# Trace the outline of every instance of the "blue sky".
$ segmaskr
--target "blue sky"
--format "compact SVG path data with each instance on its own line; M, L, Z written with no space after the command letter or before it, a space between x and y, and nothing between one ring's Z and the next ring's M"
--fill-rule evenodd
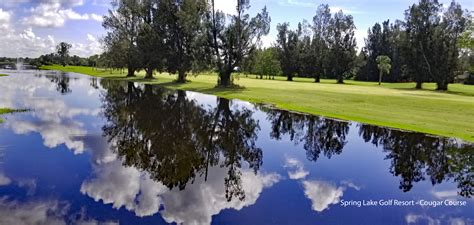
M74 44L71 53L83 56L100 53L101 49L99 40L106 34L101 25L102 16L107 14L110 0L1 0L0 5L0 41L3 45L0 49L0 56L7 56L14 57L25 56L34 57L54 51L54 46L61 41L65 41ZM329 4L333 12L341 10L353 16L357 28L356 35L359 48L363 45L368 29L376 22L381 22L388 19L392 21L404 18L404 11L417 0L360 0L356 1L348 0L330 0L325 1L313 0L250 0L252 6L250 12L253 16L266 5L272 19L271 32L263 41L264 46L269 46L275 40L277 23L289 22L293 28L304 19L311 21L319 4ZM235 6L235 0L216 0L217 7L227 13L233 13ZM457 0L465 9L474 10L474 0ZM441 0L446 6L451 0Z

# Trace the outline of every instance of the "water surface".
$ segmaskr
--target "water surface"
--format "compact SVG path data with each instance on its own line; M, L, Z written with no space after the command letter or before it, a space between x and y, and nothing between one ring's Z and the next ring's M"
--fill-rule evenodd
M193 92L173 91L147 85L98 79L78 74L47 71L27 71L17 72L1 71L11 76L0 78L0 107L32 109L28 112L6 115L6 122L0 125L0 224L69 224L92 223L151 224L425 224L474 224L474 169L474 144L455 139L450 139L362 124L282 111L241 101L224 99ZM405 206L394 205L395 201L404 201ZM448 206L444 203L457 203L462 205ZM409 205L411 200L419 204Z

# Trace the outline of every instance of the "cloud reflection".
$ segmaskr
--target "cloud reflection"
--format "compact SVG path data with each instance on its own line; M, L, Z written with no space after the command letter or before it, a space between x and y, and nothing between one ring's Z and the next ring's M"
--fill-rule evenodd
M197 178L183 190L175 189L171 190L162 184L151 180L145 172L142 172L133 167L124 167L119 159L111 162L95 164L94 169L95 177L85 181L81 187L81 193L90 196L96 201L102 200L105 204L111 204L115 208L125 207L127 210L132 211L138 216L150 216L160 212L161 216L169 223L174 222L180 224L210 224L212 220L212 216L218 214L225 209L230 209L239 210L243 208L254 204L260 195L264 188L270 187L280 180L280 176L274 173L270 174L265 174L261 173L256 175L250 170L242 170L242 185L246 196L245 200L234 199L229 202L226 198L224 180L227 174L227 169L219 166L210 168L207 182L201 177ZM160 211L160 206L164 207Z
M84 151L84 143L79 140L74 140L74 137L84 135L87 133L83 123L77 121L77 117L82 116L95 116L99 114L99 108L88 108L78 107L74 105L74 101L68 101L63 97L57 97L56 93L49 80L45 78L35 78L35 82L31 82L30 74L26 75L16 75L8 78L9 82L0 83L0 88L2 91L2 102L0 106L12 108L25 108L33 110L27 113L32 116L28 118L10 117L6 122L6 126L10 128L17 134L39 133L42 138L44 145L50 148L53 148L63 144L77 155ZM74 84L79 90L81 86L89 86L85 79L78 79Z

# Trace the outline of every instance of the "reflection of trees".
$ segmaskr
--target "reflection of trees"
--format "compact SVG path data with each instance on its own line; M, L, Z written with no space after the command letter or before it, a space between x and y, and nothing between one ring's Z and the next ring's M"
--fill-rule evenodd
M329 159L334 155L340 154L347 142L346 139L349 129L349 123L335 120L327 119L319 117L276 110L270 110L267 114L272 124L272 130L270 136L275 139L279 140L284 135L288 135L290 139L296 143L302 142L307 154L307 158L316 162L322 152Z
M70 84L69 84L71 79L67 73L61 72L62 73L49 74L45 74L44 77L48 79L53 83L56 85L56 90L60 93L64 95L72 92L72 90L70 88ZM34 76L41 77L44 75L38 74Z
M382 145L384 149L388 154L386 158L391 160L392 163L390 171L393 175L401 177L400 188L405 192L411 190L412 184L429 178L433 185L438 184L446 180L452 179L457 183L459 190L459 194L466 197L473 196L474 187L474 145L467 143L460 143L454 139L439 138L425 135L425 134L406 132L368 125L360 125L359 133L366 142L371 142L376 145Z
M262 150L254 145L257 138L256 134L259 129L258 122L252 119L252 111L244 109L231 109L229 100L219 99L216 108L206 108L187 98L185 91L172 92L146 85L142 88L136 86L132 83L127 84L107 81L101 81L103 86L107 91L103 96L104 112L107 122L103 128L104 132L113 145L114 149L123 159L124 164L146 170L154 180L159 181L170 188L177 187L184 190L187 183L194 180L196 175L208 177L208 168L219 165L228 168L228 175L225 179L226 196L229 201L234 197L241 199L245 198L240 177L241 173L242 162L247 162L256 174L262 163Z

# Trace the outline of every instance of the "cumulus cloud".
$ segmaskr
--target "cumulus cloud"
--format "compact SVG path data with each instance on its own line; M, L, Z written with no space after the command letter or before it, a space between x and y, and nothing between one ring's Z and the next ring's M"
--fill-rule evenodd
M109 221L103 222L92 219L84 219L85 215L79 215L80 217L71 221L70 220L66 221L68 216L69 204L66 202L61 202L56 200L36 201L20 202L14 201L10 201L5 197L0 198L0 224L7 224L24 225L37 224L60 225L70 224L87 225L105 224L110 225L119 223Z
M0 224L14 224L18 225L37 224L42 224L59 225L66 224L62 218L64 215L64 211L61 210L62 206L56 201L46 202L32 202L21 204L17 202L8 202L5 197L0 200Z
M219 166L208 169L210 175L206 181L201 177L196 178L194 182L188 184L185 190L180 191L175 189L171 190L161 183L151 180L146 172L140 171L133 167L124 167L119 159L105 163L101 160L97 160L102 163L94 164L94 177L83 182L80 192L91 197L96 201L102 200L105 204L110 204L117 209L123 207L139 216L148 216L153 215L159 212L164 219L170 223L174 222L180 224L210 224L212 220L212 216L218 214L225 209L230 209L239 210L243 208L254 204L264 189L271 186L280 180L280 176L274 173L270 174L261 174L255 175L252 170L242 170L242 187L245 193L246 198L242 201L234 198L230 203L225 196L225 190L224 179L227 174L227 168L223 168Z
M86 43L73 43L70 51L72 55L87 56L89 56L93 54L98 54L103 51L100 43L98 39L91 34L87 34Z
M343 195L344 188L340 187L337 187L329 183L322 181L303 181L304 191L307 198L311 200L312 204L312 209L318 212L321 212L327 209L330 205L338 203Z
M284 167L289 168L288 175L290 179L297 180L306 178L309 174L309 172L305 170L302 163L298 160L294 158L288 157L287 156L286 161Z
M44 3L41 3L37 6L30 9L30 16L24 18L22 22L26 25L38 27L60 27L64 26L67 20L91 20L102 21L101 15L93 14L82 14L78 13L71 8L65 8L65 6L74 6L73 2L66 4L55 1L48 1ZM79 2L74 2L77 4Z
M5 122L6 126L10 128L17 134L27 134L32 132L37 133L42 137L44 145L51 148L64 144L76 154L84 152L84 142L74 137L81 136L88 134L86 130L81 122L76 121L75 117L82 116L93 116L98 115L100 108L85 108L74 106L69 103L68 104L61 98L48 98L47 95L38 93L55 93L54 87L48 79L36 79L35 82L31 82L31 78L27 76L15 76L10 78L12 82L23 85L11 85L11 83L0 83L0 88L5 101L0 102L0 106L15 108L27 108L34 109L28 114L32 115L30 119L24 120L13 117ZM88 83L78 83L78 85L88 85Z
M4 10L0 8L0 31L5 31L9 29L10 27L10 22L12 13L8 11L4 11Z

